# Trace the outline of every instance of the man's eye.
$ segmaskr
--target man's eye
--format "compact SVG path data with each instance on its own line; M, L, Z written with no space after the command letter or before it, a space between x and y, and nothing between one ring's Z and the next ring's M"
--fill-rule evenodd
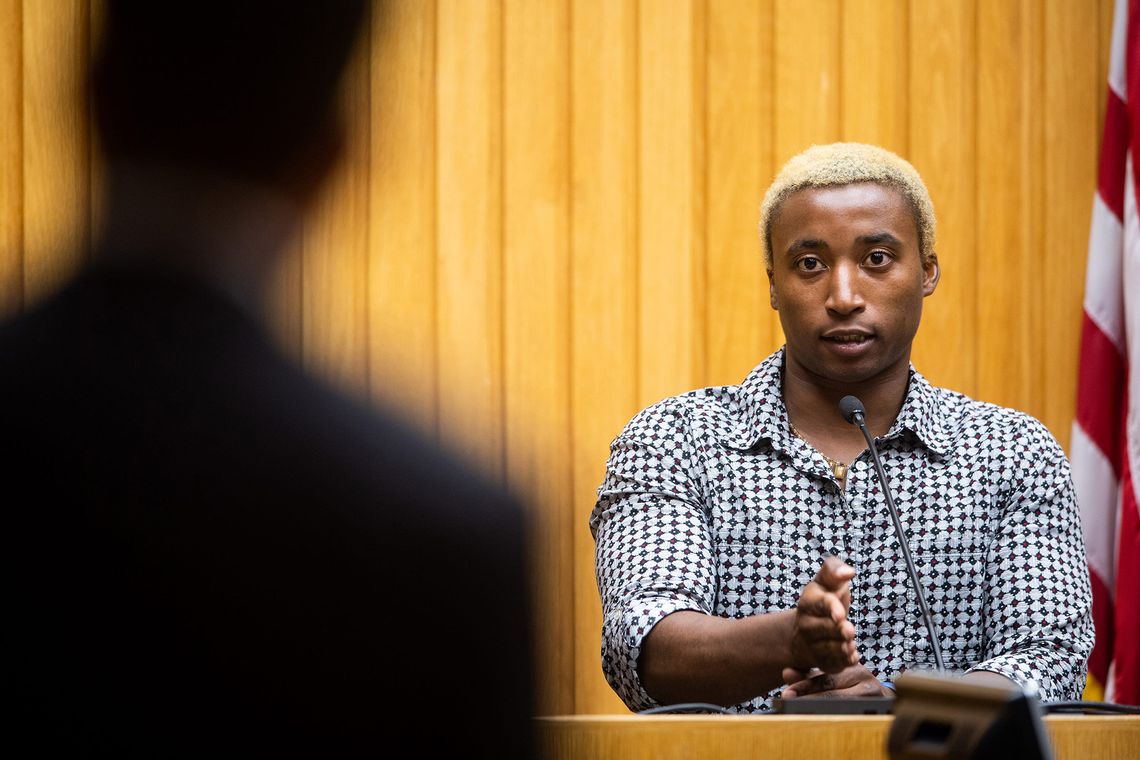
M811 272L816 271L822 268L822 263L818 258L807 256L797 261L797 267L803 271Z
M877 267L885 265L889 262L889 254L883 251L872 251L867 258L868 263L872 266Z

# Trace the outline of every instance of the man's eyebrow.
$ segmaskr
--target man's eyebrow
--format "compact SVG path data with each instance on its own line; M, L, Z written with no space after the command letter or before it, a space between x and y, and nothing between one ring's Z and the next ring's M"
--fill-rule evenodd
M814 239L802 238L794 241L785 251L785 255L791 255L802 250L821 250L826 248L826 243L821 239Z
M892 234L884 231L861 236L856 239L856 242L863 245L872 245L888 243L897 246L902 246L902 241Z

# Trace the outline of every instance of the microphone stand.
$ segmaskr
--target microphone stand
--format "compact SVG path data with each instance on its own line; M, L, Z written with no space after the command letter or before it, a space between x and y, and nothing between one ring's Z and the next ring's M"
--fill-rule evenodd
M909 550L908 542L882 465L875 444L865 424L865 414L862 402L851 396L846 396L840 403L840 408L846 420L860 429L868 445L876 472L887 502L888 509L916 595L918 606L927 628L938 672L945 671L939 640L935 630L933 619L926 601L923 589Z

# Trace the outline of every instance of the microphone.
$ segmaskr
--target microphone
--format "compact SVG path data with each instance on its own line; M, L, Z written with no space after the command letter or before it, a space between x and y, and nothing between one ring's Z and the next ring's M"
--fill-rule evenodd
M839 404L839 409L844 419L850 424L856 425L861 431L868 444L878 479L885 495L889 513L901 548L911 583L915 591L919 609L927 628L938 672L945 671L938 637L936 633L933 619L926 601L922 586L910 553L907 539L874 442L865 424L865 410L861 401L856 397L849 395L842 398Z

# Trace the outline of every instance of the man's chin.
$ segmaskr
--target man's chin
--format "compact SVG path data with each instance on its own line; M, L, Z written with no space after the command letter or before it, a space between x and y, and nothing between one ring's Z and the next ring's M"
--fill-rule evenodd
M823 384L838 386L854 386L872 381L888 370L891 365L875 352L869 352L850 358L837 357L829 351L811 356L806 360L797 362L807 377Z

